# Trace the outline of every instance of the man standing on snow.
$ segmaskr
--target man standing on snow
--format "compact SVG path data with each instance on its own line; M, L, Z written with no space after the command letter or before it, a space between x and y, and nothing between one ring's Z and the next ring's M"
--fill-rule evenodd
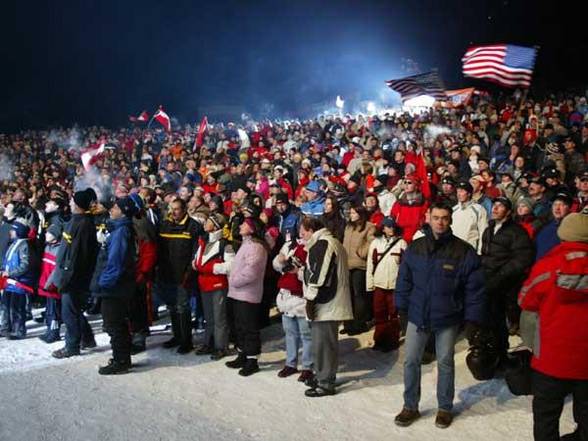
M438 410L435 423L438 428L447 428L452 422L453 397L455 392L454 349L462 323L482 323L485 304L483 276L479 257L470 245L453 235L450 227L452 209L442 204L433 204L429 210L430 229L425 229L425 236L413 241L406 250L400 267L395 290L397 309L409 314L406 334L404 372L404 407L394 420L396 424L403 427L408 426L421 416L418 410L420 398L421 363L426 344L432 333L435 337L435 345L438 364L438 375L437 388Z
M62 308L62 319L66 327L65 342L65 347L53 352L52 356L56 358L66 358L80 354L80 347L83 342L95 347L95 343L92 330L82 311L82 307L85 303L94 269L98 250L95 227L92 215L89 211L92 203L95 199L95 192L89 188L75 193L70 203L72 218L65 227L61 244L56 259L56 267L51 281L61 294Z

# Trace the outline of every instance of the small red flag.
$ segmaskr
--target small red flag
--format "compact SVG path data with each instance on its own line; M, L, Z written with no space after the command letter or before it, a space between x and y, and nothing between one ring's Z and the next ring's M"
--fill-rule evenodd
M163 110L161 106L155 114L153 118L158 122L164 127L167 132L171 131L171 120L169 116Z
M207 118L208 117L204 116L200 124L194 146L193 150L203 145L204 136L207 129L208 123Z
M430 201L431 197L431 190L427 172L424 156L421 152L417 155L416 168L415 172L421 182L421 190L424 198Z
M129 116L129 120L132 122L146 122L149 120L149 116L147 112L145 111L144 111L137 117L133 116Z

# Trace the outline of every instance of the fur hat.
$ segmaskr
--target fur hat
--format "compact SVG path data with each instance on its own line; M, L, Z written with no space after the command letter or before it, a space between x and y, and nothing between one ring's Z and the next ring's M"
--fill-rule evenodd
M588 208L584 208L581 213L573 213L568 215L562 220L557 232L557 234L562 241L575 241L588 243Z

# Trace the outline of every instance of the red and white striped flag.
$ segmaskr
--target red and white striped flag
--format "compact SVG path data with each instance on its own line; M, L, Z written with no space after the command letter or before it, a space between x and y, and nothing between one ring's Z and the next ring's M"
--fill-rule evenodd
M86 149L82 152L81 156L81 160L85 170L88 171L92 166L102 155L105 149L106 144L103 142L98 145L96 144Z
M145 111L144 111L137 117L133 116L129 116L129 120L132 122L147 122L149 119L149 114Z
M484 79L497 83L505 87L530 87L537 52L537 48L503 44L499 45L476 46L469 48L462 59L463 65L463 75L470 77Z
M205 115L201 121L195 141L193 148L193 152L194 151L203 145L204 135L208 128L208 124L207 117Z
M163 110L161 106L154 115L153 118L158 122L164 127L167 132L171 131L171 120L169 116Z

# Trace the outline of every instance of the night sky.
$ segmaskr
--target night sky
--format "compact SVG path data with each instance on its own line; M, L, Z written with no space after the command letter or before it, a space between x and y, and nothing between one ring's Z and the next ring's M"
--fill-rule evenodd
M129 114L136 114L145 109L151 113L160 104L182 123L198 121L204 113L221 113L236 119L243 110L257 117L301 115L320 103L333 102L338 94L351 101L394 99L394 93L385 89L384 81L411 73L415 62L421 72L437 67L448 88L489 85L462 77L460 59L469 44L504 43L541 46L533 86L539 91L585 85L588 48L585 21L572 2L561 2L561 8L552 2L492 1L317 1L313 2L249 1L97 1L7 2L3 5L0 130L4 132L23 128L98 124L116 127L127 124Z

